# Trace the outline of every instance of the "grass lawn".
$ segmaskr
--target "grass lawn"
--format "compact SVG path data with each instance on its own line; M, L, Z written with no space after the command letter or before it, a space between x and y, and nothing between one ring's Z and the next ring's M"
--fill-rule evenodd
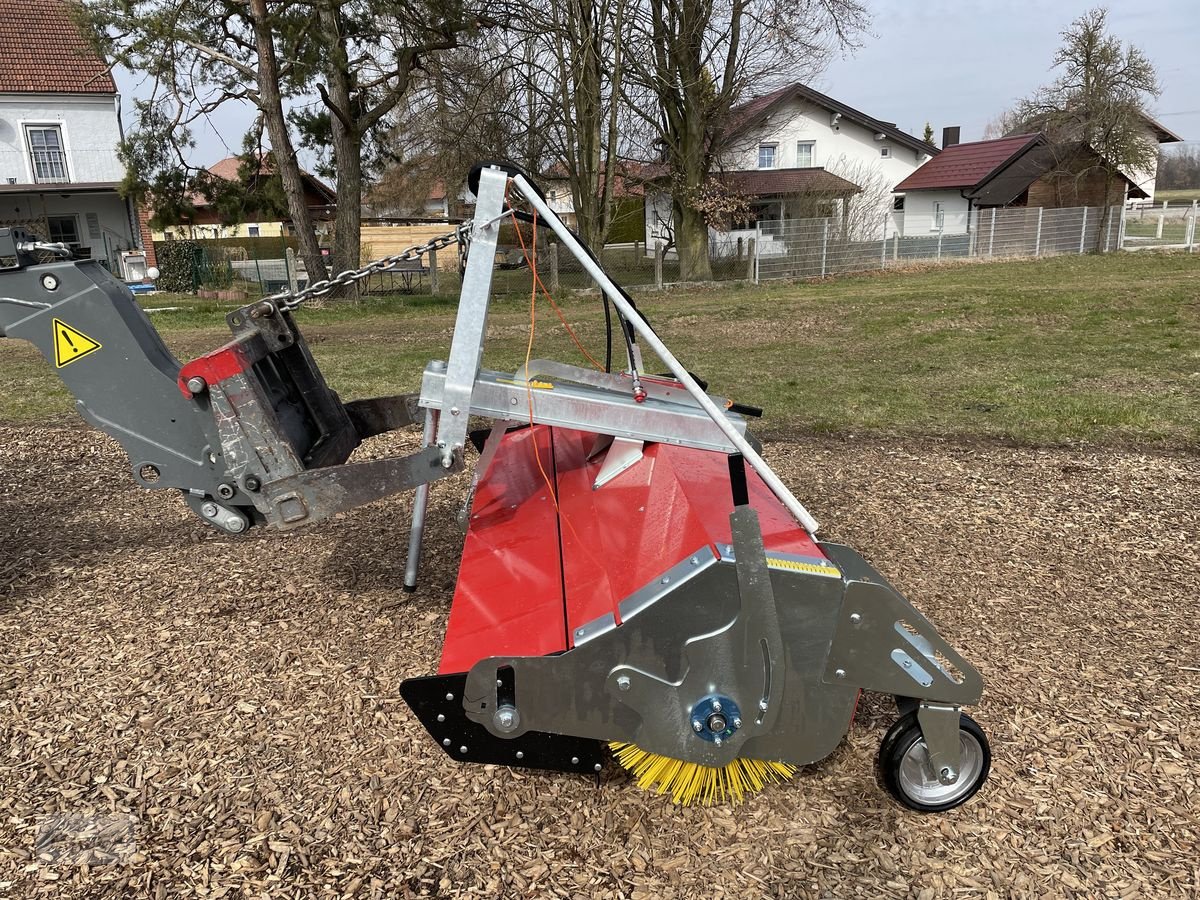
M1200 255L1141 253L948 266L798 284L739 285L636 295L654 326L688 368L709 380L713 391L767 409L757 431L770 438L817 432L961 437L1035 444L1086 441L1100 444L1195 448L1200 441ZM425 362L446 356L453 327L456 299L411 296L301 311L297 318L329 382L347 399L416 389ZM69 414L73 404L48 364L25 342L0 339L0 422L34 422ZM169 345L183 359L223 344L225 304L159 295L142 300L146 307L184 307L177 311L151 313ZM484 365L510 371L523 363L529 324L529 298L505 297L494 301ZM603 321L596 298L570 296L560 302L566 316L594 357L603 353ZM585 364L544 300L539 308L534 354Z

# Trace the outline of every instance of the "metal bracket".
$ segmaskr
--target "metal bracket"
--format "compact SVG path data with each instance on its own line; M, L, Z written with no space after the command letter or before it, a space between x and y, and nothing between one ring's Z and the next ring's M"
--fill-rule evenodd
M943 785L954 784L958 779L961 763L961 744L960 733L961 707L953 704L935 704L923 700L918 708L917 717L928 752L931 772Z

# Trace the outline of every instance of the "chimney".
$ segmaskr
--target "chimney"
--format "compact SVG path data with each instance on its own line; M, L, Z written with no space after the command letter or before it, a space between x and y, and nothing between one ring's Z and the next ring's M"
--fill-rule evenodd
M960 143L960 126L943 127L942 144L942 150Z

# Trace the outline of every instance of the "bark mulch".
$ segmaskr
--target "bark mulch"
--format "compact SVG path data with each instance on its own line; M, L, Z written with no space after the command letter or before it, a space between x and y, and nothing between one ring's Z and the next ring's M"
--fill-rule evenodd
M993 741L993 775L981 793L960 811L923 817L898 809L873 782L873 756L896 711L886 698L866 697L848 739L830 759L737 808L675 808L611 768L595 779L458 765L437 749L397 695L402 678L435 670L456 569L461 479L435 488L423 586L415 596L400 593L409 499L384 502L288 537L260 530L232 540L204 528L174 496L134 489L115 443L82 427L0 427L0 896L137 897L822 897L1197 896L1200 892L1200 643L1197 630L1200 469L1194 456L820 439L767 446L783 477L825 524L824 537L858 546L982 671L988 687L975 714ZM371 452L393 451L411 437L376 441Z

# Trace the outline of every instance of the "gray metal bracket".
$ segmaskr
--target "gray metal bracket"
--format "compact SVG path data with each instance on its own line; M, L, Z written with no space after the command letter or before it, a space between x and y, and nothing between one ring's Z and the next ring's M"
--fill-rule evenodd
M943 785L956 783L961 770L961 743L960 734L961 706L950 704L934 704L923 700L918 707L917 718L928 752L931 771Z
M851 548L825 543L821 546L842 572L846 585L834 637L830 647L824 675L825 682L847 684L863 689L943 703L971 705L981 698L983 685L981 675L944 640L933 626Z
M442 413L435 438L445 467L450 468L455 457L462 459L477 376L479 372L487 326L490 292L499 232L509 176L500 169L484 167L480 174L475 217L449 357L443 372L445 381L440 393Z

